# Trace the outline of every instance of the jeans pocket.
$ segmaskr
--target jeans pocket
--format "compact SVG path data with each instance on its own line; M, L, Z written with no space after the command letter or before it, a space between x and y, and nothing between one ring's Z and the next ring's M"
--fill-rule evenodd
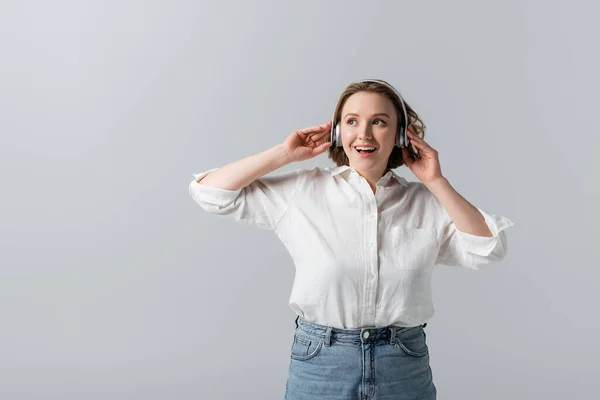
M424 330L421 326L416 328L396 333L395 345L408 355L415 357L423 357L429 354L428 347L426 341L426 335Z
M318 336L310 334L299 329L297 329L294 335L294 339L291 348L291 358L295 360L304 361L314 358L321 350L324 344L324 338L319 338Z

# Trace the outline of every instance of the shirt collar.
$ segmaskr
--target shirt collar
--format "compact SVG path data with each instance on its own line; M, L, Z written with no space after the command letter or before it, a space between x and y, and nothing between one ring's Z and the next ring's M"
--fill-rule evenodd
M393 178L399 183L404 186L407 186L408 183L406 179L398 175L392 170L391 170L384 174L379 182L384 183ZM347 165L340 166L327 168L331 175L335 176L347 171L352 171L356 172L355 170Z

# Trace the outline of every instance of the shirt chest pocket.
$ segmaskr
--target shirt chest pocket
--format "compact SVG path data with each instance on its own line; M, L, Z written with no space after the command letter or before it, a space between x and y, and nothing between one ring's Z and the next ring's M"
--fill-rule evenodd
M435 230L430 228L410 228L397 226L391 229L392 238L393 256L397 268L415 270L429 270L434 266L438 251L438 243Z

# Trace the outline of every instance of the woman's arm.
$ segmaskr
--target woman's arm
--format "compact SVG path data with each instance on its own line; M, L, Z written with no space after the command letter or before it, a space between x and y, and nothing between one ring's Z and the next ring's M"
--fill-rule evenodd
M292 204L296 190L301 183L305 169L300 169L276 175L266 176L271 172L294 161L302 161L322 153L332 144L327 141L330 129L330 122L322 125L303 129L294 132L282 143L262 152L231 163L196 174L189 185L189 193L199 206L214 214L228 216L234 220L273 230L277 229L277 225Z
M476 207L469 202L453 188L445 177L441 177L433 181L424 183L427 188L432 192L442 205L448 214L458 230L477 236L492 237L493 235L488 226L483 215L479 211Z
M259 178L292 162L293 161L289 153L283 144L278 144L265 151L225 165L200 178L197 182L213 187L226 190L235 190L243 188Z
M489 228L484 217L479 210L458 193L450 184L448 180L443 176L439 160L438 152L425 141L413 133L410 126L407 132L411 145L412 144L420 150L420 157L416 160L411 159L406 148L402 148L403 158L405 163L438 200L449 215L454 224L459 231L481 237L494 237L493 233Z
M502 216L491 215L471 204L454 189L442 174L437 150L409 130L407 134L412 144L419 149L420 157L414 161L409 155L406 147L402 149L403 157L406 164L436 198L444 210L443 225L439 231L440 247L436 264L441 264L478 269L482 266L501 259L507 254L507 239L504 230L513 225L512 221Z
M315 157L325 151L332 144L327 141L331 125L331 120L327 123L298 130L291 133L284 142L262 152L225 165L198 179L198 184L201 180L204 185L227 190L242 189L259 178L292 162L304 160Z

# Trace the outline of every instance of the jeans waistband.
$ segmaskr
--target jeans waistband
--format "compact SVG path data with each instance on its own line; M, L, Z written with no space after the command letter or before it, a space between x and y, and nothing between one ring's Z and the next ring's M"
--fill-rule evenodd
M387 341L392 342L397 335L401 335L407 332L417 329L422 329L426 327L427 323L411 327L404 327L392 325L377 328L373 327L369 327L353 329L346 329L333 327L319 324L309 321L298 315L296 318L296 328L318 336L322 336L325 340L325 345L329 346L332 338L336 341L350 343L372 342Z

